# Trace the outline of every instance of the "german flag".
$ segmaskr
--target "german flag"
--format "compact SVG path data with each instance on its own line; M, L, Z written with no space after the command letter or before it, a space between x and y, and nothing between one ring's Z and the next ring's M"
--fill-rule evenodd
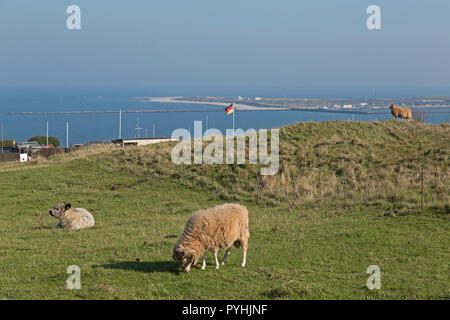
M225 111L227 115L228 115L234 112L234 103L232 103L232 104L225 108Z

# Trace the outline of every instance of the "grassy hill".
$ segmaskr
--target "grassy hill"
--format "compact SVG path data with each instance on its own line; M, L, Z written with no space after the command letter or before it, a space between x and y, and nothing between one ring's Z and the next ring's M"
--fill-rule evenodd
M335 121L322 123L301 123L282 128L280 132L280 171L276 176L256 177L261 165L174 165L169 158L173 143L127 148L100 146L29 163L0 163L0 298L15 299L320 299L450 299L448 276L450 256L449 250L450 176L449 166L450 124L426 125L397 121L365 123ZM248 206L251 232L246 269L239 267L243 250L233 249L227 265L215 271L211 253L207 257L207 270L195 268L188 274L179 273L179 268L171 258L171 251L191 212L225 202L238 202ZM58 222L47 213L54 204L62 201L72 202L73 207L85 207L95 216L96 226L92 229L73 231L53 229ZM81 269L81 290L66 290L66 268L77 264ZM381 266L381 290L368 290L366 268L371 265ZM424 213L420 214L421 193L419 178L422 167L424 178Z

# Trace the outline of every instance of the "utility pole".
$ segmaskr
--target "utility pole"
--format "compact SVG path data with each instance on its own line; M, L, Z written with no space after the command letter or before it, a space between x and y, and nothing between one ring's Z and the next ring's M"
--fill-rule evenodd
M137 137L140 138L140 130L144 129L140 127L139 122L139 118L137 118L137 127L134 129L137 130Z
M155 138L155 124L153 124L153 138Z
M208 130L208 115L206 115L206 130Z
M3 140L3 124L1 124L1 144L2 152L3 154L3 149L4 145Z
M48 136L48 122L47 120L46 127L46 145L48 148L48 139L49 141Z
M119 115L119 139L123 138L122 137L122 111L120 108Z
M66 148L70 147L69 146L69 124L70 123L66 122Z

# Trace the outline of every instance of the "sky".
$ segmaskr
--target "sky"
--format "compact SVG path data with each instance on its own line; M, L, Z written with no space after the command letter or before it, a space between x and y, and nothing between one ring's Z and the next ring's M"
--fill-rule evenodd
M112 91L131 90L135 93L208 95L255 94L262 96L395 96L450 95L450 0L370 0L314 0L309 1L289 0L272 1L262 0L139 0L127 1L105 0L0 0L0 93L24 88L42 90L84 88L93 92L108 89ZM368 30L366 8L374 3L381 8L381 30ZM81 30L68 30L66 7L74 4L81 8Z

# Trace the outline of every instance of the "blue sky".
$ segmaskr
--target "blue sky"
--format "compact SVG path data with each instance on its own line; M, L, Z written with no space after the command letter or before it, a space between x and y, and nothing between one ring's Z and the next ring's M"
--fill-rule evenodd
M263 96L290 96L325 95L328 89L334 96L351 94L352 89L361 93L373 93L373 88L388 95L400 92L405 95L450 94L450 0L409 0L383 1L347 0L312 1L286 0L275 1L257 0L150 0L117 1L113 0L44 0L0 0L0 89L15 87L114 88L155 88L156 92L204 94L216 94L245 91L259 92ZM366 27L366 7L374 3L381 7L382 30L369 31ZM73 3L81 7L81 30L67 30L66 25L66 8Z

